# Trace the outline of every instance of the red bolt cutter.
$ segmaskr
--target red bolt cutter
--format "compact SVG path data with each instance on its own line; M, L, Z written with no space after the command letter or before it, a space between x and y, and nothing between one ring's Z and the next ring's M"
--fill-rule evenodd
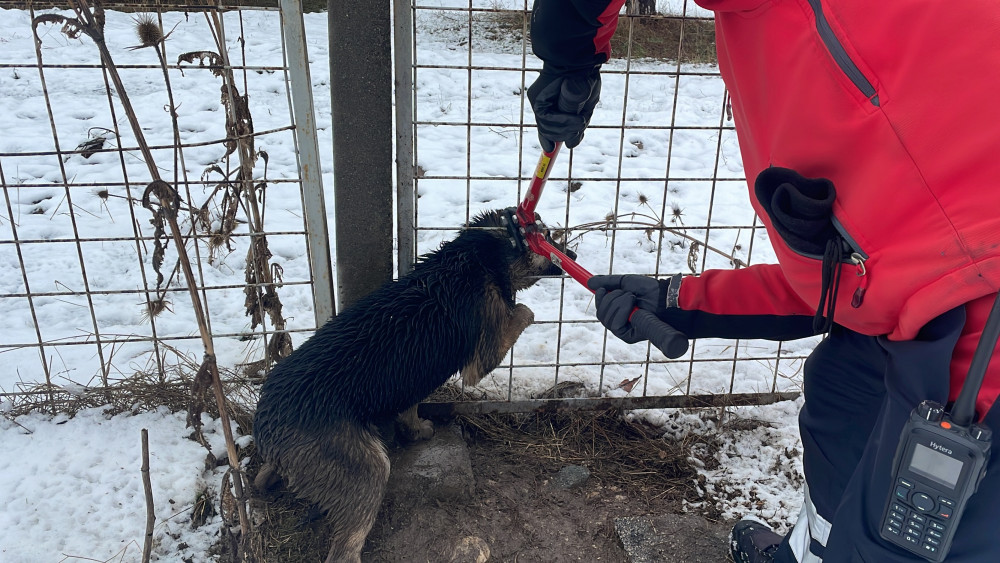
M548 259L589 290L587 283L593 275L574 260L547 240L544 234L544 226L537 223L535 217L535 210L545 184L551 172L552 164L563 143L556 142L552 151L543 151L524 199L515 210L507 210L507 225L512 237L519 246L526 245L527 249ZM681 357L688 349L688 338L651 314L635 317L636 307L628 319L640 335L657 335L651 342L669 358ZM650 325L658 322L658 326Z

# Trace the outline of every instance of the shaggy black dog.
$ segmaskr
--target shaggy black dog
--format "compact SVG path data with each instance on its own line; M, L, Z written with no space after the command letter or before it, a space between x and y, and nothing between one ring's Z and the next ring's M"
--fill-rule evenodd
M532 323L535 316L527 306L515 303L515 293L534 284L538 276L562 273L549 260L514 246L505 227L501 210L478 215L453 241L422 257L409 275L384 285L331 319L300 347L274 367L262 388L253 427L255 443L263 462L254 484L262 490L282 477L296 495L315 503L329 517L334 531L327 562L360 562L360 553L381 504L390 469L386 449L375 426L398 416L415 439L432 436L433 425L416 417L416 405L459 371L467 385L475 385L498 365L524 329Z

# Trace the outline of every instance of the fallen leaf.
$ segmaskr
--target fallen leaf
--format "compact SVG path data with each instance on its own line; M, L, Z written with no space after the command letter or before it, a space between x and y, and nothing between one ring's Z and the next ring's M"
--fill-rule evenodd
M636 383L641 379L641 375L630 380L628 379L623 380L617 387L624 390L627 392L631 392Z

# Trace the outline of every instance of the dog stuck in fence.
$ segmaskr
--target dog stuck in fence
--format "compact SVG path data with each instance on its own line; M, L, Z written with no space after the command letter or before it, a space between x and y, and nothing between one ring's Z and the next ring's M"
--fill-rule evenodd
M333 540L326 562L360 562L361 551L378 512L391 468L386 449L376 426L397 419L411 439L427 439L434 433L431 422L418 418L416 405L458 372L466 385L475 385L498 366L524 329L534 321L534 314L527 306L515 303L515 293L534 284L540 275L558 275L562 271L550 261L518 245L507 228L503 211L489 211L476 216L457 237L420 258L410 274L387 283L340 313L273 369L262 386L252 432L262 463L254 483L259 491L271 487L280 479L299 497L314 503L330 520Z

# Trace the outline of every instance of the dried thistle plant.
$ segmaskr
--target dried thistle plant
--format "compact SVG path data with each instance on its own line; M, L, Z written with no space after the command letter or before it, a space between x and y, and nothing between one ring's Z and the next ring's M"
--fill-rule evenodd
M148 14L140 14L132 18L135 28L136 35L139 40L139 45L129 48L136 49L158 46L166 38L154 15Z
M670 223L684 225L683 218L683 211L678 204L674 203L671 210L671 216Z
M62 32L68 37L77 38L84 34L93 42L100 55L101 63L112 83L138 145L151 180L143 193L141 204L153 214L157 243L153 258L158 277L157 287L162 283L163 277L159 270L167 242L172 239L178 257L177 264L182 269L204 348L204 358L199 373L214 390L218 413L225 437L227 453L231 467L239 467L239 459L216 361L213 337L208 327L206 314L197 288L198 284L189 260L177 216L181 201L175 189L163 179L145 135L104 35L105 15L101 0L95 1L92 9L86 0L70 0L70 6L76 17L68 18L54 13L33 18L33 29L38 60L42 64L42 40L37 30L41 24L63 24ZM162 49L155 48L163 71L169 99L169 108L174 124L176 155L180 145L176 121L176 106L173 102L168 73ZM245 502L241 500L238 504L239 528L241 534L247 534L251 528ZM237 499L244 499L244 483L242 477L238 476L233 483ZM188 419L200 417L200 410L196 410L192 404ZM217 27L221 27L221 17L216 13L205 17L215 17ZM165 34L154 45L161 46L169 34ZM192 389L193 403L198 400L198 390ZM178 164L175 157L175 184L177 180ZM42 89L47 97L47 88L42 77ZM152 202L155 195L157 203Z
M281 269L270 263L271 253L268 247L264 226L264 204L266 196L268 154L255 149L253 118L249 110L248 96L240 93L221 36L221 21L216 14L206 14L215 42L216 51L206 50L187 52L178 56L178 64L184 63L210 67L214 75L221 78L221 103L225 109L226 151L222 158L227 164L225 172L217 164L206 170L203 178L211 173L218 173L222 178L215 190L224 194L219 207L219 213L209 233L210 256L214 256L224 246L231 252L230 238L238 223L236 215L238 209L242 209L251 235L247 256L245 275L245 308L252 329L263 325L266 316L276 330L264 352L271 362L288 355L291 350L291 340L284 331L286 322L281 311L282 305L276 290L281 286ZM258 158L264 161L264 180L255 183L253 170ZM228 165L231 155L237 156L238 168L231 172Z
M682 219L683 211L675 202L671 207L671 222L679 227L668 227L652 207L647 197L639 193L638 202L649 209L649 213L632 212L624 213L608 212L602 220L572 226L562 229L566 236L565 244L575 243L588 232L597 231L607 234L617 228L640 228L647 240L653 243L655 234L662 232L669 233L677 238L664 242L673 250L687 250L687 264L692 273L698 273L698 264L701 250L710 251L726 258L735 269L748 265L735 255L740 246L736 245L730 254L688 234ZM567 235L571 232L577 232L572 238Z
M162 28L159 23L157 17L152 14L146 13L135 15L132 19L135 26L135 31L136 35L139 40L140 44L128 48L133 50L151 47L157 47L163 42L167 40L180 23L175 24L169 33L164 33Z
M173 312L172 307L172 302L166 299L166 297L162 295L158 295L157 297L149 300L142 315L143 321L148 321L158 316L165 311Z

